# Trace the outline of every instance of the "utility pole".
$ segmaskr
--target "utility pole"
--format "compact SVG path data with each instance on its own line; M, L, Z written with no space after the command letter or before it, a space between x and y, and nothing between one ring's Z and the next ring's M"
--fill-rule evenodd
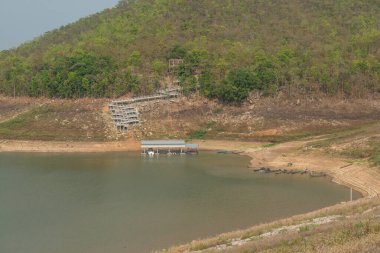
M352 203L353 199L353 190L351 186L350 191L350 200Z

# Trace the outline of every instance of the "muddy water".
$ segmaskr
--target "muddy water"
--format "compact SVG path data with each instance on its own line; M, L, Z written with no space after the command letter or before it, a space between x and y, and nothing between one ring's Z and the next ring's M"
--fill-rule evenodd
M246 228L255 224L309 211L348 200L350 191L346 188L332 183L325 179L302 176L274 175L262 175L253 173L246 168L249 158L232 155L202 154L198 156L147 158L143 158L138 154L5 154L0 154L0 253L97 253L146 252L237 229ZM359 197L359 193L355 193L355 198Z

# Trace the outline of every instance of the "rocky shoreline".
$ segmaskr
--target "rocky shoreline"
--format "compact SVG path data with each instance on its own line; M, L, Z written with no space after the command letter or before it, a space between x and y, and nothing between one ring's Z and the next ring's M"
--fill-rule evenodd
M300 175L307 175L311 177L326 177L328 176L327 173L318 171L314 171L307 169L300 170L296 169L275 169L266 167L254 168L248 166L248 168L252 169L254 171L253 172L265 174L273 174L280 175L278 174Z

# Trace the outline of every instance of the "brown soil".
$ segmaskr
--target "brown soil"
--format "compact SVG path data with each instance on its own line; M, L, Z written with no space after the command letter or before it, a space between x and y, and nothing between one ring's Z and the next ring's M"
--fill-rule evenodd
M253 100L241 106L227 106L214 101L210 101L198 96L193 97L147 104L140 107L142 119L142 126L136 129L138 138L162 138L166 137L179 138L185 138L195 131L202 130L206 132L206 138L223 139L262 140L272 136L299 135L304 133L317 132L348 127L374 121L380 120L380 100L346 100L330 98L307 98L295 99L265 98Z
M47 102L47 100L43 99L34 99L26 97L18 98L14 99L14 98L0 96L0 123L11 119L16 117L21 114L26 112L39 105L43 104Z
M380 195L380 173L379 168L369 166L368 161L362 160L350 161L346 158L327 154L318 150L310 153L307 149L308 143L314 141L314 139L307 141L298 141L283 143L271 148L265 148L245 153L252 157L250 168L259 168L263 166L275 169L295 169L302 170L307 169L311 171L320 171L329 174L335 182L353 187L354 188L367 196Z
M344 100L329 98L310 98L292 99L268 98L254 99L241 106L230 106L221 104L215 101L210 101L198 96L193 96L189 98L184 97L167 101L155 102L138 105L141 118L141 125L126 133L121 134L116 132L112 124L107 107L109 100L101 99L57 100L0 97L0 139L41 140L96 141L109 140L173 138L186 138L195 132L200 131L204 132L206 139L234 139L256 141L261 140L292 139L295 134L301 136L311 133L315 134L365 123L380 120L380 100ZM18 116L31 116L27 118L22 118L22 124L2 126L1 123ZM29 111L32 115L22 115Z
M107 114L102 112L102 108L106 100L100 100L82 99L77 101L69 100L39 100L23 103L22 99L14 101L10 100L4 100L4 105L0 109L1 115L7 115L7 117L3 116L3 122L0 123L0 139L27 140L67 141L102 141L114 138L108 136L112 134L107 124L109 120L105 118Z
M28 141L8 140L0 141L0 152L83 152L87 153L92 152L113 152L136 151L140 151L140 144L136 141L132 140L126 141L102 142L74 142L44 141Z

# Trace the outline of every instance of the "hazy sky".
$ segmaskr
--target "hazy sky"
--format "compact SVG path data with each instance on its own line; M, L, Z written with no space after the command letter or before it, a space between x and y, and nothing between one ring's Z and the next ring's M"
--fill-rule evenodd
M117 4L118 0L0 0L0 50L8 49L17 46L22 43L43 34L45 32L72 22L80 18L114 6Z

